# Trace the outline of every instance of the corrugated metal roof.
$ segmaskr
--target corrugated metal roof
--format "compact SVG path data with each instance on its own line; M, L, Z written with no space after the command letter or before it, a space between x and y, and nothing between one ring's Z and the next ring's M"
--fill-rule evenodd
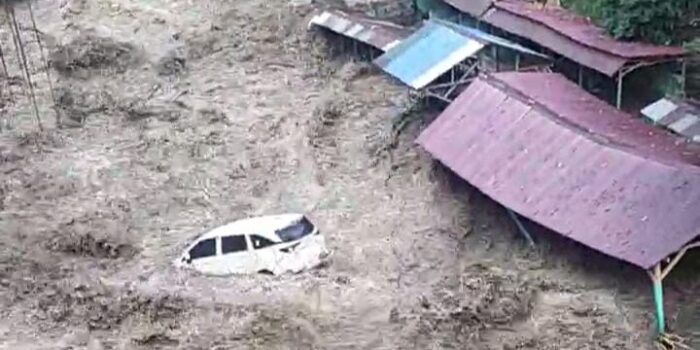
M695 142L700 142L700 107L684 101L676 101L671 99L663 98L645 107L640 113L656 124L661 125Z
M487 45L498 45L522 53L548 59L548 56L539 53L507 40L476 29L437 19L430 19L419 30L384 54L375 60L376 64L385 71L415 89L420 89L426 86L460 62L475 54Z
M336 33L359 41L374 47L382 51L387 51L411 34L411 30L393 23L374 19L361 13L349 12L334 9L325 11L313 17L308 24L309 28L316 26L328 29Z
M422 89L456 65L482 49L485 45L479 41L465 36L446 26L434 21L428 21L415 33L374 61L379 67L389 74L397 78L414 89Z
M617 110L587 93L560 75L549 73L503 73L490 77L481 77L473 83L420 135L418 142L431 154L459 175L494 199L524 216L603 253L645 268L649 268L700 235L700 153L669 134Z
M522 1L498 1L493 3L493 7L484 14L483 20L494 26L533 41L558 53L580 64L601 72L612 77L627 61L651 61L683 56L684 52L682 47L653 45L639 42L627 42L616 40L608 35L600 28L587 19L573 14L565 9L545 7Z
M479 17L483 15L490 7L493 1L491 0L445 0L445 4L446 3L457 9L474 17Z
M479 41L486 45L495 45L522 53L546 59L550 59L550 57L525 47L509 40L485 32L478 29L438 19L431 20L446 26L466 36Z

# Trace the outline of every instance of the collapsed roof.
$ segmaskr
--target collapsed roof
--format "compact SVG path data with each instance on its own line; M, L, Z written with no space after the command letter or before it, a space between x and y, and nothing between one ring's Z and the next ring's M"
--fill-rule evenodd
M396 45L412 33L408 28L386 21L378 20L358 12L343 11L335 9L331 9L320 13L312 18L309 23L309 28L316 27L320 27L366 44L382 51L386 51Z

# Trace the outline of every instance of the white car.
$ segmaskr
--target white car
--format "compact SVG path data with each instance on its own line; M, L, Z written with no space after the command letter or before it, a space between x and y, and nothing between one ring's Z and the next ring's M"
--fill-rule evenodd
M325 240L318 229L302 214L283 214L242 219L214 229L197 238L174 263L177 267L188 268L210 275L224 275L262 273L281 274L287 272L298 272L318 266L330 255L325 245Z

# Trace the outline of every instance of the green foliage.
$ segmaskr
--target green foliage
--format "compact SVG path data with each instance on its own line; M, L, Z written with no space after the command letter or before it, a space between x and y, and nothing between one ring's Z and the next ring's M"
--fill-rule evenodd
M700 98L700 0L562 0L563 5L582 15L589 17L607 30L609 34L619 39L628 40L638 40L662 44L685 44L688 51L696 53L687 60L687 70L685 90L689 97ZM675 95L681 92L680 76L666 81L646 85L662 90L665 95Z
M564 0L564 4L575 11L592 18L596 22L605 27L610 34L619 39L634 39L663 44L680 43L690 38L700 25L700 1L696 0Z

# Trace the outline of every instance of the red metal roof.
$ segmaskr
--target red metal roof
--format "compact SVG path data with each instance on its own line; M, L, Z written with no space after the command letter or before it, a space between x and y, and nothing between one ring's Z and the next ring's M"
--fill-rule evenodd
M545 7L527 2L525 1L495 1L492 8L484 14L483 20L490 24L519 36L529 39L562 55L578 63L599 71L612 77L627 61L654 61L683 56L684 52L683 47L654 45L644 43L619 41L604 33L603 29L597 26L588 19L574 14L567 10L559 8Z
M457 98L419 137L418 142L430 153L460 176L497 201L530 219L601 252L644 268L649 268L700 235L700 152L694 151L671 135L617 110L582 90L559 74L549 73L505 73L490 77L480 77Z
M493 0L445 0L446 3L461 11L469 14L475 17L480 17L489 9L492 4Z

